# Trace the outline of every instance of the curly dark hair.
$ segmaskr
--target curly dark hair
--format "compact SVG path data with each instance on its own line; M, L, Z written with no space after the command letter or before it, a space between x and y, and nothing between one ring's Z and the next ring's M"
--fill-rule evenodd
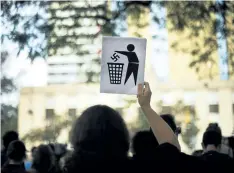
M111 108L107 106L103 105L96 105L86 109L76 121L71 132L71 143L74 148L74 153L77 157L82 155L82 158L89 158L93 159L96 158L101 159L99 158L106 159L115 159L120 158L127 157L127 153L129 148L129 134L125 123L123 119L118 112Z

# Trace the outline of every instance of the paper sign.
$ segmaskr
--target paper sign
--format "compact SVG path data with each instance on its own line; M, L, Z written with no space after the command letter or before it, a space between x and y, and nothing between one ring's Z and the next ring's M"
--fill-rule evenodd
M137 85L144 82L144 69L145 65L146 47L146 39L139 38L121 37L103 37L102 50L101 72L101 76L100 93L109 93L128 94L137 95Z

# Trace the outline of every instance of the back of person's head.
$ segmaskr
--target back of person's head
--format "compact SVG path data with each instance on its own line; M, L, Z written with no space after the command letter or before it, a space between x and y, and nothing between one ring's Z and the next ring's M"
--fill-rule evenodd
M207 128L206 131L215 131L220 134L222 135L222 133L221 129L218 124L219 123L210 123Z
M162 114L161 117L170 127L174 133L176 133L177 127L175 121L174 116L170 114Z
M216 148L220 146L221 145L222 137L220 133L216 131L206 131L203 135L203 141L202 139L203 146L205 149L208 145L212 145L216 147Z
M175 121L174 116L170 114L163 114L159 116L168 124L168 125L176 135L180 134L181 133L181 129L179 128L177 128ZM150 129L151 133L153 133L152 130L153 129Z
M47 173L52 171L52 170L55 166L55 157L53 152L50 146L46 145L39 145L35 151L35 154L33 159L32 168L36 170L39 173Z
M151 158L151 157L155 150L158 145L158 143L155 137L151 131L143 131L136 133L136 134L133 139L132 143L133 147L134 157L138 159L146 159Z
M73 127L71 134L71 143L74 148L74 153L81 154L86 157L93 159L96 157L106 159L115 159L125 157L127 157L127 153L129 148L129 136L127 128L125 123L123 119L118 112L111 108L107 106L103 105L96 105L86 109L76 121Z
M202 155L203 154L203 150L197 150L193 152L192 155L193 156L197 156L198 157Z
M6 150L11 142L19 139L18 133L14 131L9 131L5 133L2 138L4 147L5 147Z
M16 141L12 141L9 145L7 151L7 157L11 160L15 162L22 162L26 157L26 148L23 142L18 140L14 140Z
M37 147L35 147L35 146L31 148L31 153L34 153L35 152Z

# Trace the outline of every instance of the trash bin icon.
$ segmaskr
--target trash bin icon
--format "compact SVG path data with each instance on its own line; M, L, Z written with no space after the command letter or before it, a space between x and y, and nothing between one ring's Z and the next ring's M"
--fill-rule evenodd
M110 84L121 84L122 75L123 69L124 64L122 63L107 63L108 65L109 74L110 80Z

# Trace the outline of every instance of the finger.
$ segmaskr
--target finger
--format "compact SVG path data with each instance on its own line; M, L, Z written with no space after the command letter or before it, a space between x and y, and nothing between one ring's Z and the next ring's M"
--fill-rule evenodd
M148 82L144 82L145 88L145 92L151 92L151 90Z
M141 96L143 93L142 94L143 90L143 84L138 84L138 96Z

